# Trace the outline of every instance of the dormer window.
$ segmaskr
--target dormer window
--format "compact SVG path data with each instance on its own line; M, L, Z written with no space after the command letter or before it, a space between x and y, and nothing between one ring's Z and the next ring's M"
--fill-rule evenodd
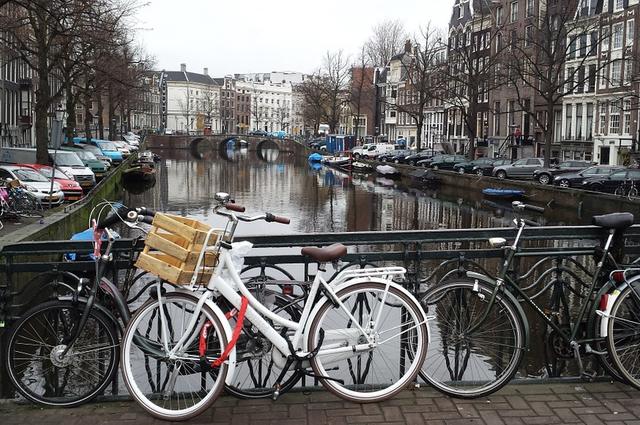
M624 9L624 0L613 0L615 1L614 6L614 12L620 11Z

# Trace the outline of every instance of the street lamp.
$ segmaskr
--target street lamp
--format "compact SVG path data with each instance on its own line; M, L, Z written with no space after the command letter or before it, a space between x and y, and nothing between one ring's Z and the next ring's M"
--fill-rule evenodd
M62 142L63 135L62 134L62 123L64 116L65 111L62 107L62 104L58 104L55 111L51 134L51 144L53 145L54 149L53 163L51 164L52 168L51 178L51 182L49 194L49 208L52 208L52 199L54 183L55 171L57 155L58 150Z

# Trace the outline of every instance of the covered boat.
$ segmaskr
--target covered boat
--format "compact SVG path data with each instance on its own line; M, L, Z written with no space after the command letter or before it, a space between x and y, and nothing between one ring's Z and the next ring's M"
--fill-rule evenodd
M371 171L373 168L372 166L366 163L358 161L356 161L351 164L351 166L354 171L363 172Z
M380 165L376 167L376 171L377 173L387 177L400 175L397 169L391 166L387 165Z
M525 191L518 189L503 189L491 188L487 188L482 191L485 196L497 198L505 198L509 199L518 198L525 196Z
M308 160L308 161L313 162L318 162L322 161L323 157L318 153L313 153L309 155Z

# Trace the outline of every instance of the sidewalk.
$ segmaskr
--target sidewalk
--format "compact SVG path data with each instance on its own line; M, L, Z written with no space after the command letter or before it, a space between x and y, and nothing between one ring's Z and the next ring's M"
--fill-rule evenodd
M443 424L452 425L475 424L497 425L540 424L548 425L565 423L623 425L640 424L640 391L621 384L604 383L511 384L493 396L476 400L457 400L446 397L429 388L405 391L395 398L383 403L360 405L342 401L322 390L308 394L296 392L283 395L276 403L270 400L239 400L229 397L220 398L208 412L186 423L303 425L330 424ZM166 423L151 418L135 402L97 402L73 409L44 409L30 405L21 405L11 402L0 402L0 423L4 425L25 424L124 424L138 425Z

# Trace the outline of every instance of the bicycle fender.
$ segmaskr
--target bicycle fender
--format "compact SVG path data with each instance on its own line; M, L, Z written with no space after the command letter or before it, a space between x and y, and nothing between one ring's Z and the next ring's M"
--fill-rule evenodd
M221 310L213 300L209 299L205 302L219 320L226 335L227 341L230 341L233 333L229 321ZM228 368L227 376L224 382L228 385L232 384L236 366L236 349L235 348L229 353L228 360L226 361ZM192 298L193 302L197 303L200 298L190 291L177 289L180 291L181 295Z
M121 336L124 332L124 328L122 324L109 309L96 302L95 302L92 307L98 310L102 313L106 315L113 323L115 327L116 331L120 332ZM86 304L88 301L86 297L77 297L75 301L73 296L62 296L57 298L58 300L63 301L76 302L80 304Z
M528 320L523 308L521 304L510 291L501 291L501 294L511 301L517 310L520 316L523 321L524 333L524 348L527 352L529 350L530 340L530 328ZM476 272L466 271L466 276L472 279L476 279L492 286L496 286L496 281L493 279L481 273Z
M622 292L627 289L629 285L640 281L640 274L623 283L618 287L614 289L608 294L607 303L604 311L600 310L597 310L597 314L601 315L600 332L600 336L604 337L608 337L608 324L610 316L611 310L617 299Z
M400 285L394 282L380 278L370 277L363 277L361 278L355 278L347 280L332 288L335 293L336 293L349 286L360 283L374 282L384 284L389 284L389 286L394 288L413 299L418 307L423 319L427 325L427 342L430 343L430 332L427 320L428 320L426 314L419 301L406 289ZM316 316L322 307L326 302L332 302L324 295L321 300L315 305L308 318L303 345L304 347L308 347L308 341L309 335L308 328L315 319Z

